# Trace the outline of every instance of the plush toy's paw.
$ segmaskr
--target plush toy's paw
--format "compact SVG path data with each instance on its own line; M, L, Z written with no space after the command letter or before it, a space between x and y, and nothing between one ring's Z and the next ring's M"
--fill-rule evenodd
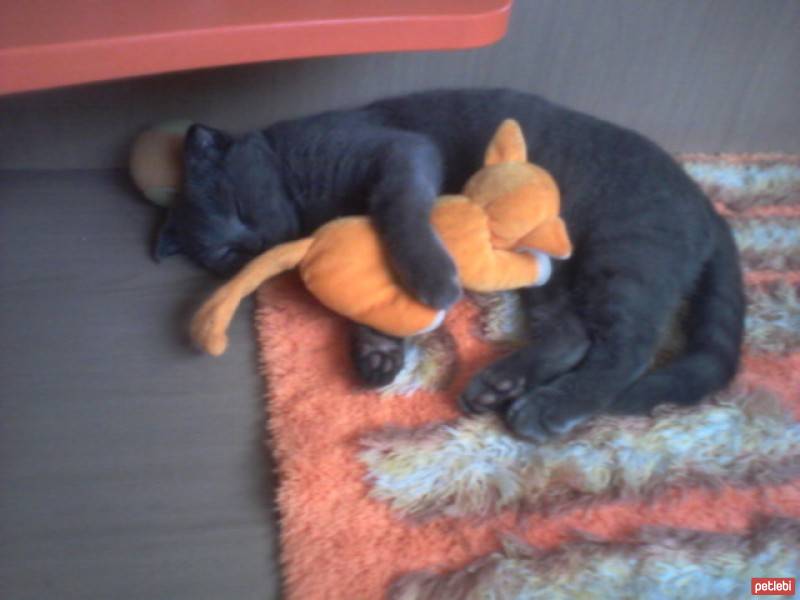
M526 390L526 378L509 360L501 361L478 374L470 382L459 398L459 404L463 412L470 414L479 414L491 411L502 411L513 401L521 396Z
M355 330L352 348L354 365L362 381L369 386L376 387L387 385L392 382L403 367L405 359L405 339L386 335L365 326L357 326Z
M577 402L556 387L540 387L516 399L508 408L505 414L505 421L510 430L518 436L534 441L540 442L554 436L565 434L590 417L591 413L584 404Z

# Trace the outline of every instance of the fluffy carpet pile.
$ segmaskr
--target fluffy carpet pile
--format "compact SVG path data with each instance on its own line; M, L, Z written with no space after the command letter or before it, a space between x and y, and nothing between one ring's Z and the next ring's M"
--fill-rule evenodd
M275 281L258 291L256 315L262 366L269 387L268 423L281 481L278 493L286 597L299 600L603 598L740 598L749 595L751 577L788 577L800 574L800 187L800 160L783 156L682 156L686 169L704 187L733 226L746 270L748 305L745 358L738 382L703 406L688 408L663 407L652 417L596 418L565 438L534 445L511 438L492 417L462 418L454 400L471 375L520 341L521 318L514 294L474 298L453 310L442 329L417 339L402 374L392 386L378 392L360 389L350 366L348 325L319 306L290 275Z

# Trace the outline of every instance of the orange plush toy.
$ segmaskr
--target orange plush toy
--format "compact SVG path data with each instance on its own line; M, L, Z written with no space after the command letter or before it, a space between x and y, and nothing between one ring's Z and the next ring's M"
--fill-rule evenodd
M478 292L491 292L545 284L551 273L550 257L562 259L569 257L572 249L565 225L559 216L560 198L556 183L546 171L528 162L526 144L517 121L505 120L491 140L485 156L485 166L468 181L461 195L441 196L432 211L431 222L456 264L460 280L465 289ZM360 216L336 219L318 229L312 236L277 246L257 257L206 301L192 320L191 335L198 346L214 356L223 353L227 345L226 330L240 301L265 281L282 272L297 267L307 288L324 305L343 316L391 335L404 337L432 330L441 323L445 314L419 302L399 285L393 275L387 254L369 217Z

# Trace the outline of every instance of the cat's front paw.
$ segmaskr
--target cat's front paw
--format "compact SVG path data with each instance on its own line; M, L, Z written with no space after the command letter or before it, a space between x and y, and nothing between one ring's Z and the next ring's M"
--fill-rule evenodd
M418 239L395 248L393 252L393 266L403 286L425 305L441 310L446 310L460 298L462 292L457 270L454 262L441 243L432 235L428 241L427 236L421 235Z
M505 421L509 429L518 436L537 442L541 442L553 437L567 433L590 417L591 413L584 404L572 398L557 387L542 386L523 395L510 404L504 416Z
M446 310L460 299L462 291L454 265L448 262L438 266L429 265L414 272L408 280L408 285L413 293L422 303L439 310Z
M352 347L352 357L357 372L361 380L370 387L381 387L392 383L404 366L406 345L404 339L386 335L365 326L356 326Z

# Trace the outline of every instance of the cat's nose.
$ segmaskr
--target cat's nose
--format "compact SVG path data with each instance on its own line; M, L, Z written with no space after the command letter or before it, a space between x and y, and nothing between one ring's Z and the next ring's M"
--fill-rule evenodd
M240 241L240 247L242 252L252 256L260 254L267 249L266 241L254 235L245 238Z

